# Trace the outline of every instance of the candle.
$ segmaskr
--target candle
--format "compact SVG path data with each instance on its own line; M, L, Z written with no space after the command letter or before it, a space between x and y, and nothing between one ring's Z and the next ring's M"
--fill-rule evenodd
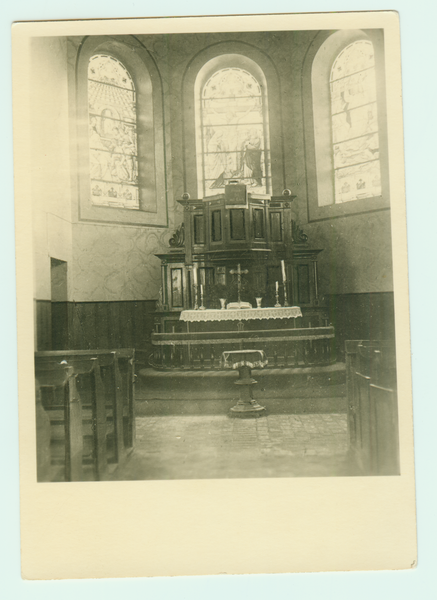
M203 297L203 286L204 285L200 284L200 292Z
M279 289L278 282L279 281L276 281L276 291L277 293Z
M197 267L195 264L193 267L193 283L194 287L197 287Z
M285 262L284 260L283 260L281 260L281 265L282 275L283 283L287 282L286 281L286 277Z

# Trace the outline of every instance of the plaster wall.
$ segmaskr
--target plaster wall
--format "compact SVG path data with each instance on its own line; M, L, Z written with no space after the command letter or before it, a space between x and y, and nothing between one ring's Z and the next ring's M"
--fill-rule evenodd
M70 268L72 261L71 201L69 158L68 90L66 63L66 42L64 38L33 38L31 45L31 85L29 91L31 95L31 168L32 190L32 215L34 226L34 297L39 300L49 300L51 296L50 281L50 257L66 261ZM71 269L69 269L69 289L71 289Z
M325 249L320 255L319 263L320 291L322 295L333 294L393 292L392 258L390 224L390 210L386 210L310 223L304 227L313 246Z

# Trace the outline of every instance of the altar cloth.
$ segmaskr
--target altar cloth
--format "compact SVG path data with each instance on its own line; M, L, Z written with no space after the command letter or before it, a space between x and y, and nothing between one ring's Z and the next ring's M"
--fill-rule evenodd
M265 308L213 310L209 309L205 310L185 310L180 313L180 321L191 322L226 321L265 320L263 319L284 319L302 317L302 315L300 307L269 307Z

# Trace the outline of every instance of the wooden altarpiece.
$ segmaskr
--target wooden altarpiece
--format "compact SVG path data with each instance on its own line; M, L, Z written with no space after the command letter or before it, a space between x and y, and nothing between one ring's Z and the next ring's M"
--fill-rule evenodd
M155 352L151 363L158 368L194 368L200 364L207 368L219 368L221 352L237 347L260 348L271 358L271 363L282 366L334 361L334 331L328 322L328 313L319 296L317 259L321 249L313 249L293 217L293 197L288 189L280 196L269 196L249 193L245 185L236 182L226 186L223 193L201 199L191 199L187 193L178 201L183 207L183 222L170 240L168 253L157 255L161 261L162 286L155 316L155 332L151 335ZM279 308L300 307L300 311L284 311Z

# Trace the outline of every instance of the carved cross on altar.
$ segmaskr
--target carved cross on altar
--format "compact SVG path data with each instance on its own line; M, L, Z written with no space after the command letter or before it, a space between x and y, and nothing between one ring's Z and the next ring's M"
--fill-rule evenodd
M246 270L241 270L241 268L240 264L238 264L237 269L232 269L229 271L231 275L236 274L237 276L238 296L238 303L242 302L241 301L241 296L240 298L241 290L241 275L246 274L250 271Z

